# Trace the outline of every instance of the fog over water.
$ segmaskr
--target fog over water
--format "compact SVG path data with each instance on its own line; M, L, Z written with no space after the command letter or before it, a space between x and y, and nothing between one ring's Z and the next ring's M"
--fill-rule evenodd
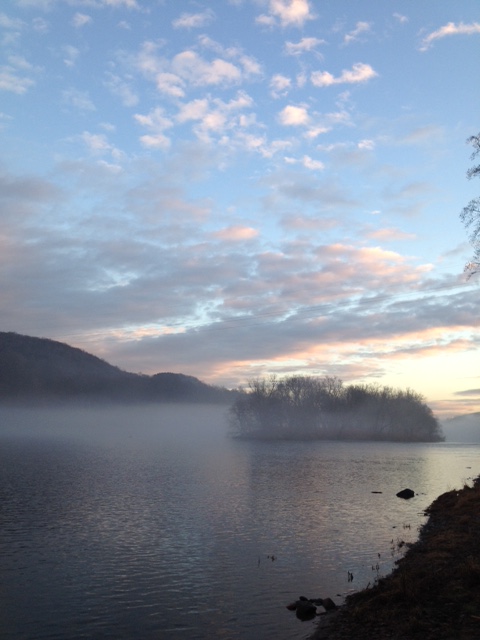
M311 442L268 443L240 441L229 438L225 407L197 405L153 405L145 407L0 408L0 538L3 629L7 638L67 639L100 637L130 639L211 638L285 640L305 638L314 628L311 622L301 623L284 606L304 593L307 597L331 597L339 603L350 589L361 588L391 568L396 540L414 541L424 508L440 493L462 485L480 472L480 445ZM407 485L419 494L411 501L401 501L394 494ZM346 581L349 570L354 576L353 584Z

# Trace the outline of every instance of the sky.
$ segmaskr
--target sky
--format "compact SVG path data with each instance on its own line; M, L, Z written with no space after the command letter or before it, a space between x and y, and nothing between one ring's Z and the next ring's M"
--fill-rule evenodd
M472 161L467 138L479 132L480 86L475 65L480 49L480 6L477 0L423 2L316 0L5 0L0 9L0 330L59 340L94 354L123 369L147 374L168 371L193 375L210 384L235 387L266 375L332 375L344 381L412 389L422 394L439 418L480 410L479 332L480 280L464 276L464 266L474 252L458 214L478 192L480 184L465 178Z

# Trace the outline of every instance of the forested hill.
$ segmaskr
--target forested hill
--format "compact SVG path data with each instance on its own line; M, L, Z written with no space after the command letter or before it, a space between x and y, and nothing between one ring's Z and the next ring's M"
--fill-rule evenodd
M87 400L98 401L149 402L164 401L230 403L236 398L236 393L223 388L210 386L191 376L173 373L160 373L150 376L126 372L89 353L54 340L26 336L11 332L0 332L0 401L6 402Z

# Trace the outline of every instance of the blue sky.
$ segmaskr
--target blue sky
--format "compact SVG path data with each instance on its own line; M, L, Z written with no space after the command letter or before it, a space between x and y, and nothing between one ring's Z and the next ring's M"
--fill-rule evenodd
M465 179L471 151L465 140L479 131L478 108L480 92L474 69L480 46L480 12L477 0L422 2L327 2L303 0L18 0L5 2L0 10L0 191L2 224L0 242L1 329L57 339L92 352L129 371L173 371L194 375L211 384L237 386L256 376L297 374L338 375L342 380L412 388L423 393L439 417L480 410L478 347L479 289L474 279L466 281L462 271L472 252L458 213L478 192L478 185Z

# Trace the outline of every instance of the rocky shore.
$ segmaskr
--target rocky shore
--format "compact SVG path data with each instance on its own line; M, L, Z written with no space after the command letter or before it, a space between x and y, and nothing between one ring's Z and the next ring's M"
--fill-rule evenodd
M318 626L311 640L416 640L480 640L480 476L469 486L442 494L426 510L428 518L420 533L419 540L411 546L390 575L382 579L373 587L351 595L347 599L345 605L333 612L320 617Z

